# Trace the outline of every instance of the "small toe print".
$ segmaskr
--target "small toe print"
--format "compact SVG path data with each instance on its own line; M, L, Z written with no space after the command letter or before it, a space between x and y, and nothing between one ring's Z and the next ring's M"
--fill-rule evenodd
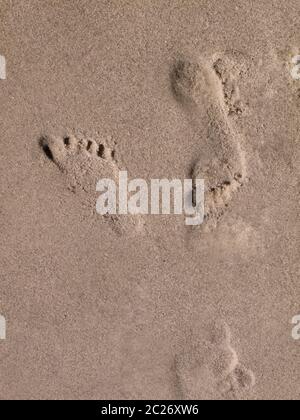
M39 143L45 155L48 159L52 161L59 166L63 161L65 159L66 153L66 147L64 143L63 139L51 137L46 137L46 136L41 138Z
M88 140L87 147L87 151L93 156L97 156L98 144L93 140Z
M45 155L49 160L54 161L54 159L53 154L46 138L42 137L39 142L40 146L42 149Z
M66 147L70 146L70 137L65 137L63 140Z
M104 159L105 157L105 148L103 144L100 144L98 148L97 154L100 158Z

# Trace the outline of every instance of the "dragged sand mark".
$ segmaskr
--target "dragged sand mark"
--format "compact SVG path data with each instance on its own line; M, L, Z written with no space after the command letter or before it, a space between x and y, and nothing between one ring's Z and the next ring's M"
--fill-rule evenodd
M245 393L249 392L255 384L255 379L254 374L240 363L238 355L231 345L231 332L226 323L216 323L210 331L210 336L208 340L202 340L194 336L190 345L186 347L182 353L176 359L176 370L181 397L185 399L237 399L245 397Z
M191 121L199 133L199 137L202 142L198 157L192 166L191 173L193 179L201 178L205 180L206 203L205 208L205 225L215 227L228 206L234 194L243 185L247 178L247 168L245 154L242 148L243 141L234 121L231 117L241 115L244 109L235 77L242 73L232 70L236 68L227 57L217 57L212 62L197 60L182 59L177 62L171 75L172 86L175 97L191 117ZM202 112L205 107L205 114Z
M111 146L112 141L100 139L97 141L82 135L76 135L72 134L61 137L45 136L40 138L39 143L42 150L47 158L54 163L63 175L67 183L68 189L75 194L84 193L84 201L89 209L96 215L96 187L98 180L106 178L111 179L118 183L119 170L120 171L116 157L115 142ZM115 232L119 234L128 234L133 233L142 229L143 223L142 219L139 215L135 216L127 215L126 216L112 215L107 214L104 218Z

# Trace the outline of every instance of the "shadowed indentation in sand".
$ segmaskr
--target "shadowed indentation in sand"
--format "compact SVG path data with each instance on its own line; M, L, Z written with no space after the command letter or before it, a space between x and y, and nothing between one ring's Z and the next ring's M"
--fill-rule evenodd
M54 159L51 150L48 145L45 138L41 138L39 142L40 147L41 147L44 152L46 156L49 160L54 161Z
M180 59L174 67L171 76L172 89L176 99L185 109L197 131L202 142L202 147L199 151L199 157L192 166L191 171L193 179L200 178L205 180L205 225L209 227L215 227L235 194L247 179L247 174L245 154L242 148L243 142L236 125L231 116L239 116L243 111L243 107L235 77L239 75L231 61L226 57L219 58L211 63L204 60L198 60ZM200 120L203 113L205 107L205 121Z
M97 142L93 139L82 136L75 136L74 134L62 137L44 136L39 140L39 144L46 157L54 163L63 175L69 190L76 194L85 193L84 200L85 204L94 214L96 209L96 186L99 180L104 179L112 179L118 186L119 167L116 158L115 143L110 147L104 139ZM122 217L117 215L108 215L103 218L109 221L112 228L118 233L130 233L130 228L134 232L142 226L140 216L136 216L126 215Z
M99 144L92 139L87 139L83 137L76 138L74 135L62 137L41 137L39 143L47 158L54 162L63 173L67 174L67 178L73 192L79 189L87 192L92 189L93 192L95 187L94 181L102 177L106 176L110 178L115 179L118 173L118 167L116 162L113 158L114 152L110 147L101 143Z

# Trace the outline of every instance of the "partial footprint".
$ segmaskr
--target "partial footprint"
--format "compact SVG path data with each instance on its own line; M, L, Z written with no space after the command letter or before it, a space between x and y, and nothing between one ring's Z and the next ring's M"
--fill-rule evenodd
M102 177L109 177L115 180L118 174L118 168L114 159L114 150L112 150L103 143L98 143L92 139L87 139L83 137L80 138L70 135L63 138L57 137L44 137L40 139L40 144L47 157L55 163L62 173L66 175L69 188L74 192L80 189L88 193L95 192L95 182Z
M238 356L231 344L231 333L229 327L224 323L216 323L212 330L208 340L199 340L194 336L192 342L176 360L176 369L181 397L185 399L205 400L216 399L236 399L243 398L247 392L251 390L255 383L255 378L252 372L240 364Z
M105 178L112 179L118 184L119 169L116 158L115 144L108 145L108 141L96 140L80 135L76 136L72 134L61 137L42 137L40 140L40 145L46 157L50 160L55 163L58 168L64 176L68 187L73 193L80 194L81 192L85 193L84 200L90 210L94 213L96 208L96 186L98 181ZM115 231L119 233L124 233L132 228L136 231L142 229L142 221L140 216L136 216L126 215L122 216L116 215L108 215L104 217Z
M193 179L199 178L205 180L205 222L214 228L228 206L236 191L243 185L247 178L247 171L245 154L242 147L243 141L236 127L233 116L236 117L243 113L244 105L241 100L236 80L241 75L242 70L233 65L231 60L226 57L216 57L211 63L207 61L182 59L178 61L173 70L172 77L172 86L175 97L180 102L199 136L199 146L201 145L199 156L193 164L191 172Z
M247 104L242 99L238 82L242 80L250 71L250 67L248 64L249 61L242 53L236 52L226 52L226 54L216 55L213 58L213 68L220 82L219 86L216 85L220 103L223 107L225 113L226 113L231 117L242 115L247 109Z
M242 365L238 364L232 372L228 376L226 379L218 384L218 390L221 395L223 399L232 400L239 400L243 398L255 385L256 380L254 375L252 371L246 368Z

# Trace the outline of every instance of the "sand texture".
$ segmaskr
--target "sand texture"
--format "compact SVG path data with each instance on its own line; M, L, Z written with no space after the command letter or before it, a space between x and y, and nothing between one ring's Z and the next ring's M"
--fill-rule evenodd
M0 314L6 318L6 340L0 340L0 399L127 399L298 400L300 396L300 342L292 338L292 318L300 314L299 176L300 172L300 82L294 57L300 55L299 0L276 1L208 0L0 0L0 53L6 60L6 80L0 79L1 116L0 121ZM183 215L98 215L96 209L98 179L118 180L119 171L126 171L131 179L205 179L204 224L186 227Z

